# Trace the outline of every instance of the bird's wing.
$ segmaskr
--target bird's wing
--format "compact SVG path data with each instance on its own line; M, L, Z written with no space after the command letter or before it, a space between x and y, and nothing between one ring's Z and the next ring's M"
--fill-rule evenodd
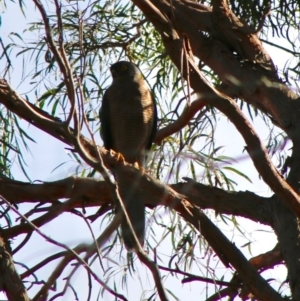
M149 139L146 145L146 150L150 150L156 134L157 130L157 109L154 97L151 91L149 89L149 94L150 92L151 96L153 107L153 122L151 131L149 137Z
M109 119L109 103L107 95L107 91L106 91L103 97L102 104L101 109L100 107L99 115L101 123L101 129L100 131L103 142L106 149L112 149L113 145L111 130L111 127Z

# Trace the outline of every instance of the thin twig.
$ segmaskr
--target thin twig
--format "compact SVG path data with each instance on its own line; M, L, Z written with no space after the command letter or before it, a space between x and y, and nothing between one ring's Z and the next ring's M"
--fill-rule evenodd
M233 290L233 289L228 287L228 288L223 289L218 291L205 300L206 301L216 301L220 300L225 297L228 296L232 298L232 297L236 297L238 294L238 290ZM229 299L232 300L234 299Z
M196 280L212 284L215 284L223 286L229 286L240 287L242 286L238 286L226 281L222 281L205 277L203 277L195 275L182 271L178 269L174 269L165 267L160 265L158 265L159 269L174 273L180 274L186 276L187 278L182 279L182 283L185 283Z
M77 201L77 197L74 197L58 205L53 205L51 209L48 212L30 222L38 227L40 227L49 222L60 215L60 214L64 213L66 209L72 208L72 204ZM29 233L33 230L31 226L28 224L24 224L20 224L10 228L6 229L3 230L5 234L6 235L11 238L12 238L23 233Z
M3 77L4 79L10 67L12 66L11 61L3 43L2 38L0 38L0 42L3 49L4 54L6 58L8 64L9 65L5 67L5 71L3 75Z
M112 221L111 222L97 239L98 240L96 240L93 235L94 241L86 250L86 254L83 258L84 262L88 262L88 259L96 252L98 253L98 257L100 261L101 260L100 251L101 250L99 250L117 228L119 225L121 221L121 213L116 215L115 215ZM64 287L63 292L64 294L70 284L70 281L72 277L80 266L81 265L77 264L70 273L68 277L67 276L68 279ZM90 266L93 262L93 260L90 264Z
M169 300L167 296L166 292L162 283L160 272L156 263L149 258L144 251L139 251L138 250L137 255L141 262L143 262L148 268L151 272L153 276L157 291L161 301L167 301Z
M38 0L33 0L33 1L39 10L42 17L45 28L46 38L48 44L50 49L58 64L59 68L63 75L67 90L69 99L71 103L71 108L70 113L65 124L69 125L72 118L75 113L75 85L73 80L72 71L68 61L65 54L64 47L58 50L52 36L52 31L47 14L42 3ZM56 6L59 12L59 3L55 0ZM60 16L58 14L58 22ZM62 31L60 34L63 35Z
M1 197L2 199L7 205L11 210L23 219L41 236L47 241L66 250L80 262L94 278L100 284L113 295L118 298L122 300L127 301L127 299L122 295L117 293L113 290L93 272L87 263L73 250L66 245L55 240L49 237L40 231L41 230L32 223L6 200L5 198ZM32 301L37 301L41 297L37 294L33 299Z

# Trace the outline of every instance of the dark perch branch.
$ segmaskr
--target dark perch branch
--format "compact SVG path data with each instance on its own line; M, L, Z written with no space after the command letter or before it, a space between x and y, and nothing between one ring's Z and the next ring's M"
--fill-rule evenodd
M186 126L193 117L199 111L206 105L204 100L201 98L197 98L199 99L194 100L191 104L186 106L184 110L177 120L163 128L158 130L156 134L154 142L158 144L160 144L162 140L175 133L179 131Z
M230 262L238 271L245 283L247 283L251 289L254 289L251 284L256 281L261 285L260 292L262 292L256 296L262 296L266 293L274 299L271 300L281 300L269 285L267 283L265 287L261 282L260 276L254 273L248 271L248 268L244 269L241 269L241 262L247 266L247 261L236 247L230 243L225 248L225 244L219 245L220 239L217 241L212 240L213 235L210 231L219 231L207 218L203 220L207 222L204 228L201 221L201 230L198 228L199 222L203 214L190 216L189 210L187 211L185 204L190 204L185 200L184 196L177 193L146 174L141 176L141 183L148 189L152 189L153 193L161 196L161 202L178 211L184 218L188 220L199 229L205 238L226 266ZM12 93L10 89L0 89L0 94L3 90L5 98L0 97L0 100L3 104L3 100L7 105L13 109L15 109L15 101L20 105L17 108L18 113L22 114L31 123L45 130L45 131L71 145L75 139L71 137L72 133L71 129L66 133L62 128L60 123L43 118L25 101L15 93ZM136 178L136 172L140 173L137 169L124 163L117 164L116 160L111 155L106 153L103 157L106 164L110 165L113 168L117 168L119 173L127 177L134 179ZM94 159L99 155L94 145L82 136L80 137L81 143L85 148L85 149ZM230 255L237 253L240 254L240 263L236 261L239 257ZM221 232L217 234L227 241ZM48 129L49 123L52 125L51 130ZM198 209L195 211L199 214ZM206 230L209 232L205 235ZM29 114L31 118L27 118ZM230 256L228 256L227 252L229 252Z
M189 81L194 91L199 95L204 95L205 102L215 107L227 116L234 125L246 142L246 148L257 170L260 174L265 182L276 194L287 207L300 216L300 198L296 192L288 184L281 176L276 169L271 161L267 151L261 142L253 127L245 117L234 100L220 93L209 84L193 61L192 49L186 48L190 50L189 55L182 57L182 53L183 45L188 42L189 37L185 34L176 32L171 23L165 16L172 15L172 11L168 14L163 14L159 6L155 7L152 3L146 0L134 0L133 2L143 11L145 15L153 24L158 32L160 33L167 51L176 67L182 72L182 75L186 80L189 73ZM185 35L185 39L181 39L181 35ZM188 62L188 64L182 62L182 59ZM184 68L187 64L189 68ZM269 65L272 62L268 61ZM194 33L197 35L197 31Z
M13 260L8 250L7 245L2 237L0 237L0 290L5 292L9 300L14 301L30 301L25 288L22 282L20 277L17 273L14 265Z
M150 258L146 255L144 251L139 251L138 250L137 255L141 262L143 262L148 268L151 272L153 276L154 282L155 282L157 291L161 301L166 301L170 300L167 298L166 292L162 283L160 272L157 265L154 261L150 260Z
M6 200L3 198L4 203L15 213L27 223L41 236L47 241L54 245L55 245L64 249L85 268L92 277L107 290L113 295L118 298L122 300L127 301L127 299L121 294L119 294L112 289L94 273L84 259L81 258L74 250L70 248L66 245L55 240L46 235L37 227L32 223ZM45 295L47 291L48 290L43 287L41 289L32 300L33 301L45 300ZM15 299L10 299L13 300Z

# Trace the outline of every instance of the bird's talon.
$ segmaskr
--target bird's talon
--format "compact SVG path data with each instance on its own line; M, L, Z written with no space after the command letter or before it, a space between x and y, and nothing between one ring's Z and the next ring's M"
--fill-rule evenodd
M119 152L116 154L116 158L118 162L124 163L125 161L125 159L123 155Z
M134 165L134 167L140 171L142 175L146 173L146 169L142 166L137 163L139 162L135 162Z

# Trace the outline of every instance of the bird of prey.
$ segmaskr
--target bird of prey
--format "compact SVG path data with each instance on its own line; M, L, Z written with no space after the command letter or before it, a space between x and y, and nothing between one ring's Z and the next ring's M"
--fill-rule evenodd
M101 123L101 135L106 149L111 149L116 152L121 153L127 162L133 164L138 163L139 167L144 167L146 154L150 149L156 133L157 123L157 112L154 99L141 73L135 64L125 61L119 61L111 66L110 70L112 75L113 81L106 91L104 95L99 115ZM142 247L144 243L145 229L145 207L144 203L143 192L139 187L138 181L134 181L118 177L118 174L114 174L118 186L119 192L136 236ZM124 215L121 222L121 230L125 246L129 251L137 249L136 241L133 236Z

